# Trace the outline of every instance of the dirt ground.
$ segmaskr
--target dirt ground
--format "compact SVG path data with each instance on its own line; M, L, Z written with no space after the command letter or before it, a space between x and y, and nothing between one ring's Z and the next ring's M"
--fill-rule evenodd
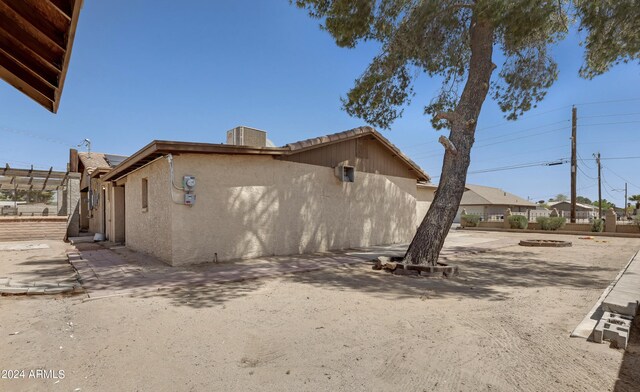
M148 292L130 297L112 297L83 302L84 296L30 297L0 297L0 369L25 369L25 379L0 379L0 390L104 391L186 391L221 390L360 391L364 390L423 391L640 391L640 339L636 329L628 352L568 337L610 282L640 246L640 239L604 238L583 241L574 236L543 236L547 239L571 239L573 248L524 248L516 245L519 240L533 236L508 233L464 233L464 236L489 236L512 239L513 245L486 253L448 257L462 269L459 278L447 279L394 276L362 264L279 277L180 290ZM64 379L28 379L28 371L39 368L64 372Z
M0 242L0 277L10 277L15 280L27 282L37 281L60 282L70 281L75 279L75 273L68 261L65 250L72 249L72 246L61 241L49 240L42 240L35 242Z

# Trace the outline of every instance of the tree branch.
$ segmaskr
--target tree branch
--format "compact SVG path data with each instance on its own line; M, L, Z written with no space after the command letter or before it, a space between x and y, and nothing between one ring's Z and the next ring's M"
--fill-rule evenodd
M447 150L450 151L452 154L457 155L458 151L454 145L448 138L443 135L441 135L438 140L444 147L446 151Z
M458 121L460 119L460 115L454 112L441 112L437 114L434 117L435 120L446 120L450 122L451 123Z

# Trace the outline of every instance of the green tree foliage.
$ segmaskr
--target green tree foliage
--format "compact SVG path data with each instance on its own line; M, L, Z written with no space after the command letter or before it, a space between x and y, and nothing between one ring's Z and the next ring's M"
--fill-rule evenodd
M0 190L0 200L6 200L13 201L14 199L17 201L25 201L29 203L49 203L53 195L53 191L41 191L31 190L33 191L18 189L14 195L14 190Z
M449 137L441 136L440 141L446 148L438 192L406 255L407 261L435 264L462 197L477 120L487 95L498 104L507 119L514 120L523 113L535 107L558 77L557 66L551 55L551 46L565 37L571 25L575 23L584 36L585 57L579 74L588 79L606 71L615 63L638 60L640 51L640 8L635 0L475 0L290 0L321 21L321 27L329 32L339 47L353 48L363 41L374 41L380 43L380 51L342 100L344 110L380 128L389 128L415 96L413 86L417 77L424 74L440 85L439 91L423 108L435 129L450 129Z
M577 196L576 198L576 202L578 203L590 205L592 204L592 202L589 198L581 196Z
M602 199L602 210L605 211L609 209L610 208L615 208L615 204L606 200L607 199ZM591 204L595 206L595 207L599 207L599 203L600 202L596 201Z
M568 201L569 199L567 195L562 194L558 194L553 198L548 201L557 201L555 202L564 201Z

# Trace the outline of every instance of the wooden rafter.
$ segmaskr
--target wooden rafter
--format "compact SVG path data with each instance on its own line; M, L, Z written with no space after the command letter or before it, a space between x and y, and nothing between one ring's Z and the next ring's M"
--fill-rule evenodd
M47 183L53 170L53 167L51 167L44 181L42 188L43 192L45 190Z
M0 77L54 113L57 111L68 67L80 10L83 0L0 0Z

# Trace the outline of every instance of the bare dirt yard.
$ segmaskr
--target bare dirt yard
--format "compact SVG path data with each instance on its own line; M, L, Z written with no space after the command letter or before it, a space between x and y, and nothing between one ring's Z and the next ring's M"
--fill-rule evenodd
M597 298L640 246L640 239L598 237L584 241L575 236L542 236L546 239L567 239L574 242L572 248L529 248L517 246L519 239L537 237L533 234L456 232L450 237L461 247L477 238L499 239L503 246L483 253L448 251L447 260L460 266L460 277L450 279L397 276L371 269L371 264L361 263L309 272L231 283L147 291L125 296L113 296L86 301L86 295L62 296L12 296L0 298L0 369L26 371L25 378L0 379L1 391L186 391L223 390L246 391L272 390L313 391L640 391L640 341L637 324L628 352L568 336L596 302ZM64 378L28 379L28 371L38 368L64 372Z

